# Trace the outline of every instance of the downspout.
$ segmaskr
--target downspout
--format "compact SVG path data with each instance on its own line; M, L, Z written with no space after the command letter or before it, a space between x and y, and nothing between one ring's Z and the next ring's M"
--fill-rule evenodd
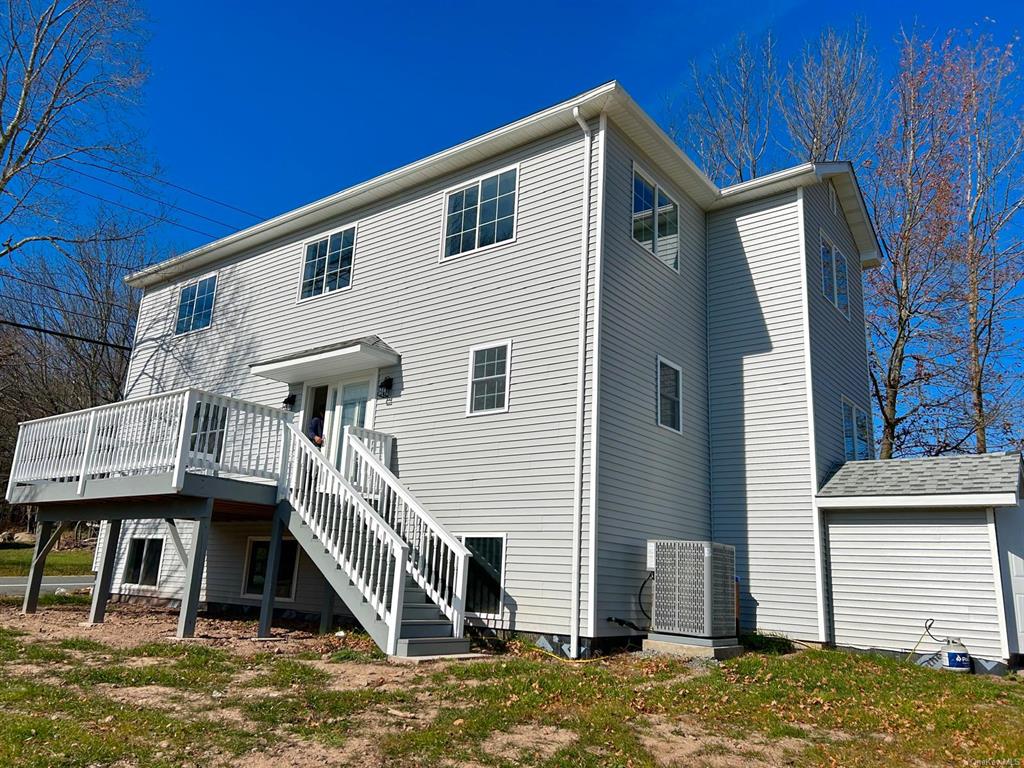
M578 106L573 108L573 116L584 134L583 206L581 232L578 346L576 408L576 438L574 468L571 599L570 616L570 658L578 658L580 650L580 609L582 542L584 425L584 416L586 381L586 351L589 274L592 131L589 125L583 118Z

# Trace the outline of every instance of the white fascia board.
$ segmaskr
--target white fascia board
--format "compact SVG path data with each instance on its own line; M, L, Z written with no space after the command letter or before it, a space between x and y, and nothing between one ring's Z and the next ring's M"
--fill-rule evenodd
M1017 505L1017 493L1005 493L939 494L872 496L817 496L817 506L822 509L877 509L881 510L895 508L940 508L1013 506Z

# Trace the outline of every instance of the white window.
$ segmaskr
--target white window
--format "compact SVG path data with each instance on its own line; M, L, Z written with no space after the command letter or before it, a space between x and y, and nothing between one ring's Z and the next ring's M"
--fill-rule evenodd
M211 324L216 290L216 275L212 275L183 286L180 291L175 331L176 336L207 327Z
M303 299L347 288L351 286L356 231L354 226L349 226L326 236L306 243L300 295Z
M632 237L639 244L654 255L667 266L678 272L679 248L678 234L679 228L679 209L675 201L661 188L641 172L634 167L633 183Z
M518 168L510 168L475 181L447 193L445 207L446 213L443 258L451 257L514 239L515 233L515 222Z
M262 597L269 558L270 538L250 537L247 543L246 560L242 596L247 597ZM281 543L276 592L277 599L294 600L298 563L298 547L295 539L282 539Z
M820 256L822 280L822 294L846 316L849 317L849 295L847 261L844 254L825 236L821 234L820 243Z
M123 583L154 587L158 585L163 542L162 538L143 538L139 537L130 539L123 578Z
M657 362L657 423L661 426L680 433L682 426L681 420L682 371L679 366L659 356Z
M467 534L460 538L472 555L469 561L466 583L466 611L479 617L497 618L501 616L503 607L506 542L504 535Z
M844 454L847 461L870 459L872 455L871 432L868 414L865 410L860 408L843 398L842 405L844 443Z
M467 400L467 415L486 413L507 411L510 379L510 360L512 341L477 346L471 349L469 357L469 384Z

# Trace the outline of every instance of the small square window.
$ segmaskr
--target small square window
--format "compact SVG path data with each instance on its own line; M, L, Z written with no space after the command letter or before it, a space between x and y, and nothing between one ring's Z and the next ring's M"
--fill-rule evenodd
M469 389L467 412L472 414L507 410L510 372L510 357L511 341L495 345L490 345L473 348L470 353Z
M261 597L263 592L269 558L270 541L266 539L249 539L246 563L245 579L242 594L249 597ZM295 581L298 559L297 542L293 539L282 539L275 596L282 599L289 600L294 598Z
M351 226L314 241L306 244L300 296L307 298L347 288L351 285L354 256L355 227Z
M443 254L445 258L454 256L509 240L514 237L514 231L517 179L517 169L510 169L481 179L447 195Z
M680 367L669 361L659 357L658 362L657 395L657 421L659 425L677 432L681 432L682 425L681 420L682 373Z
M123 583L147 586L157 586L162 555L162 548L163 540L158 538L132 538L129 545L123 579Z
M216 274L185 286L179 292L179 302L174 334L178 335L208 327L212 321L212 315L216 290Z

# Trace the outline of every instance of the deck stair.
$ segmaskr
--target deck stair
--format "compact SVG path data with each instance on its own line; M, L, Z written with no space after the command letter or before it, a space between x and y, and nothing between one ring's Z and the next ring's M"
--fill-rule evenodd
M377 644L390 655L414 656L468 653L470 642L463 636L464 608L469 551L437 522L385 464L390 437L367 430L345 429L342 473L297 429L289 423L286 444L286 468L279 491L285 505L280 506L288 530Z

